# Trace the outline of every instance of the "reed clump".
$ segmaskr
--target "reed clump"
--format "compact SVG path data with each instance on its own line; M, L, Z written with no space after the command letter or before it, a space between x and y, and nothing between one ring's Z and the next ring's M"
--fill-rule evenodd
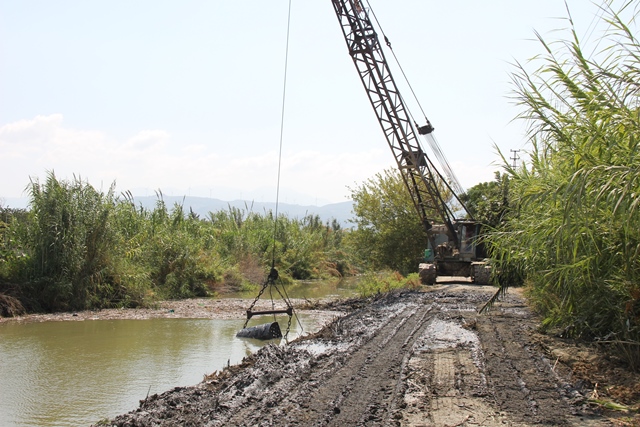
M593 43L593 53L588 55L572 20L567 18L569 39L548 43L538 34L544 52L532 62L541 65L530 73L519 63L513 77L516 103L523 109L519 117L529 121L529 159L518 168L512 168L504 158L504 167L510 179L510 208L508 221L487 237L499 270L512 271L525 278L531 300L544 317L544 326L560 331L564 335L596 341L612 349L633 366L640 367L640 46L636 37L635 18L637 2L626 2L615 12L607 1L601 8L599 27L605 28L603 35Z
M318 216L309 215L300 219L280 215L276 220L272 212L256 213L248 206L246 210L231 207L227 210L211 213L205 219L177 204L168 208L159 191L156 205L152 210L137 206L131 193L116 195L114 184L105 192L99 191L78 177L70 181L60 180L51 171L44 182L32 181L28 188L30 199L28 211L14 211L0 206L0 295L9 292L28 311L59 311L114 307L148 306L159 300L210 296L222 287L234 290L252 289L263 282L274 258L283 280L329 277L336 274L335 265L343 265L343 273L347 274L350 268L341 244L343 231L336 221L323 223Z

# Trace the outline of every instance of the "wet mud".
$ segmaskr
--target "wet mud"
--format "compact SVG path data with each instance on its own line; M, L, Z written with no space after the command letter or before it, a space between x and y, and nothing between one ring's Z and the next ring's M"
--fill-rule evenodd
M141 401L140 408L99 425L126 426L359 426L522 426L545 425L586 426L634 425L638 417L608 413L589 403L595 386L572 367L580 364L561 361L556 352L572 353L568 345L560 348L537 332L538 321L527 308L518 292L511 292L488 314L478 315L477 310L486 300L492 289L465 285L449 285L433 288L427 292L408 292L392 293L368 300L354 300L324 304L322 308L346 312L317 333L284 346L268 345L239 364L210 375L195 387L177 388Z

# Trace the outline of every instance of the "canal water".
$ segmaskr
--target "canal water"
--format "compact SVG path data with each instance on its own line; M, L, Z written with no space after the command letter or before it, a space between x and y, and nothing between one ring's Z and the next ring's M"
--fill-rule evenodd
M244 320L174 319L148 319L144 320L103 320L66 322L62 321L24 324L11 322L0 324L0 426L87 426L100 420L133 410L145 396L166 391L174 387L194 385L200 382L205 375L222 369L228 364L237 364L246 356L260 348L265 343L255 340L235 338L236 332L242 328ZM317 316L300 314L299 319L306 334L320 328L321 319ZM294 320L289 338L295 338L301 329ZM279 323L284 330L287 319L286 315Z

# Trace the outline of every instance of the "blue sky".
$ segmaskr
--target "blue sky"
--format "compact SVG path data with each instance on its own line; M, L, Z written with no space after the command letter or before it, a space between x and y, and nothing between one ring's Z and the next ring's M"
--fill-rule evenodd
M105 190L115 180L118 191L130 190L137 195L153 195L158 188L166 194L266 201L275 201L288 0L205 1L111 0L0 0L0 200L21 196L31 177L42 179L50 169L66 180L76 175ZM510 123L519 111L509 99L514 61L524 62L543 50L534 39L534 29L550 41L567 35L557 30L568 27L564 0L494 0L486 3L475 0L369 0L432 124L441 147L464 187L492 179L498 160L494 144L504 151L525 148L524 123ZM350 59L330 0L293 0L284 127L280 201L291 203L322 204L348 200L350 188L393 165L393 159ZM596 37L592 25L599 8L588 0L566 0L581 36ZM391 64L405 98L410 94ZM409 109L417 115L416 105L409 103Z

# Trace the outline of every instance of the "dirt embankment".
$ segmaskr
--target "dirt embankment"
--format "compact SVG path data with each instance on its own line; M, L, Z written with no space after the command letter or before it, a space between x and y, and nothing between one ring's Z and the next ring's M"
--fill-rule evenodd
M85 311L41 314L28 314L11 317L0 317L0 324L6 322L18 322L73 321L98 320L167 318L231 319L237 319L239 315L243 315L249 303L246 299L233 298L211 299L203 298L197 299L167 301L159 302L155 308L115 309L89 310ZM291 301L298 311L329 305L329 299L312 301L301 299L292 299ZM255 310L266 310L271 309L271 302L266 299L258 300Z
M477 315L477 309L487 298L488 288L450 285L422 293L413 292L388 294L368 303L353 301L338 308L350 313L338 319L316 334L286 346L267 346L238 365L213 374L197 386L175 389L142 401L138 409L103 424L117 426L317 426L503 426L560 425L575 426L638 425L634 413L608 412L592 398L625 398L622 389L627 391L627 404L638 400L638 377L608 361L605 382L598 383L596 366L605 361L597 352L538 334L536 320L527 309L517 293L512 292L487 315Z

